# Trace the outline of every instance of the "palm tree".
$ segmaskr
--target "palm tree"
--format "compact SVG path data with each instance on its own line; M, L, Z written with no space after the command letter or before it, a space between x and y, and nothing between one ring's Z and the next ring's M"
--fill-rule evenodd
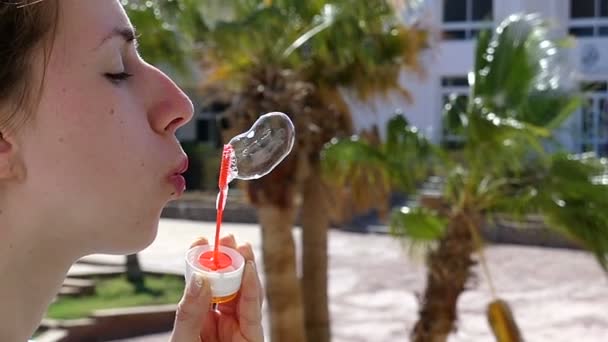
M272 327L272 339L276 341L328 341L330 337L327 297L327 234L330 206L325 198L328 187L320 176L320 153L325 143L337 136L345 136L351 132L349 111L341 96L339 86L355 88L362 97L390 90L397 90L407 95L398 85L397 76L403 67L418 69L417 54L425 45L425 32L404 27L387 1L327 0L298 1L294 0L237 0L229 2L182 0L168 4L158 1L147 2L130 0L126 7L132 11L147 11L155 15L135 13L133 20L138 28L152 26L156 35L144 44L146 33L142 37L142 53L159 44L168 51L177 41L199 53L195 56L206 69L208 81L203 90L220 87L234 95L233 106L225 113L229 126L224 136L229 137L246 130L262 113L279 110L291 115L296 127L297 142L291 155L274 172L262 179L245 183L251 201L257 208L262 228L263 256ZM302 198L301 215L303 228L302 287L298 281L294 243L291 232L297 213L297 198ZM185 38L171 40L173 32L185 33ZM166 62L163 58L154 52L152 61ZM139 25L138 17L149 24ZM163 34L163 30L169 30L172 34Z
M145 281L145 277L139 261L138 254L131 254L126 256L126 277L128 282L132 285L136 292L143 292L146 290Z
M370 172L386 174L393 185L400 189L410 190L431 172L444 178L442 196L436 200L422 199L422 206L416 208L402 207L391 215L392 234L419 242L427 242L427 281L417 322L411 332L413 341L446 341L449 334L455 327L457 301L471 275L476 253L495 299L488 306L487 316L499 341L520 341L521 337L507 303L497 298L483 254L483 245L480 230L485 222L507 215L522 218L529 214L541 214L548 226L574 240L594 254L602 267L608 271L608 213L600 208L608 206L608 187L603 176L607 171L606 161L587 154L576 156L561 152L550 132L563 124L581 102L581 95L571 83L568 69L561 59L562 42L551 39L545 22L535 15L513 15L500 25L495 33L483 32L478 38L475 65L470 79L471 89L469 100L455 99L445 107L445 127L463 137L465 143L457 153L431 146L401 119L392 121L387 142L375 146L363 140L349 139L332 144L325 152L325 165L329 171L346 174L362 166ZM418 165L426 165L421 172L409 169Z

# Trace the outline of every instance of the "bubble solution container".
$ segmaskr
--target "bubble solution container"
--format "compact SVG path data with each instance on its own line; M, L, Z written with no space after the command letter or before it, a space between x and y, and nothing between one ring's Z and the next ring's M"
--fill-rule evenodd
M201 274L210 282L212 295L212 303L218 304L227 302L235 298L240 287L245 263L244 259L240 253L234 249L223 246L219 246L220 253L229 258L230 265L223 265L220 269L214 270L215 267L206 267L201 261L201 256L212 254L214 246L209 245L205 245L195 247L189 250L186 256L186 277L187 281L191 278L193 270Z

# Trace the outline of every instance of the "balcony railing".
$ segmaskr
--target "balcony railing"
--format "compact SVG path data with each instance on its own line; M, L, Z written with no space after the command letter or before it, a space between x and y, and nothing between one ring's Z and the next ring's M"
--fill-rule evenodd
M463 40L472 39L476 37L481 30L489 29L493 29L494 25L493 21L465 21L461 22L445 22L442 24L442 28L444 39L449 40Z
M608 36L608 17L600 17L598 18L593 18L571 19L569 23L569 34L579 37L607 36Z

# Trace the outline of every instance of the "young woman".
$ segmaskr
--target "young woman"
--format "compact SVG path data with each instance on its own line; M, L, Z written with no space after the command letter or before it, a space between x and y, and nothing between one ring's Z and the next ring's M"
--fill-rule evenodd
M71 265L81 257L93 253L129 254L142 250L155 238L162 208L169 200L176 199L184 190L183 182L175 175L184 171L187 160L175 136L175 131L191 119L193 110L190 100L169 78L138 55L133 28L118 0L90 1L74 0L0 0L0 341L26 341L34 332ZM209 309L210 295L209 284L201 276L194 276L188 283L177 313L171 341L262 341L261 314L261 291L250 247L242 246L238 248L248 261L239 298L216 312ZM222 243L235 247L234 238L228 237ZM207 240L201 239L195 244L204 244Z

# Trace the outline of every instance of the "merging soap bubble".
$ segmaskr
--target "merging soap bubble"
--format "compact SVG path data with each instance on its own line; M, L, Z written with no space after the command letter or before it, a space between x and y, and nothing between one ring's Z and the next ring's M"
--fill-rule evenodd
M272 112L260 116L251 128L247 131L232 138L228 144L232 147L234 160L231 164L230 179L252 180L260 178L271 172L290 152L293 146L295 139L295 131L294 126L288 116L280 112Z

